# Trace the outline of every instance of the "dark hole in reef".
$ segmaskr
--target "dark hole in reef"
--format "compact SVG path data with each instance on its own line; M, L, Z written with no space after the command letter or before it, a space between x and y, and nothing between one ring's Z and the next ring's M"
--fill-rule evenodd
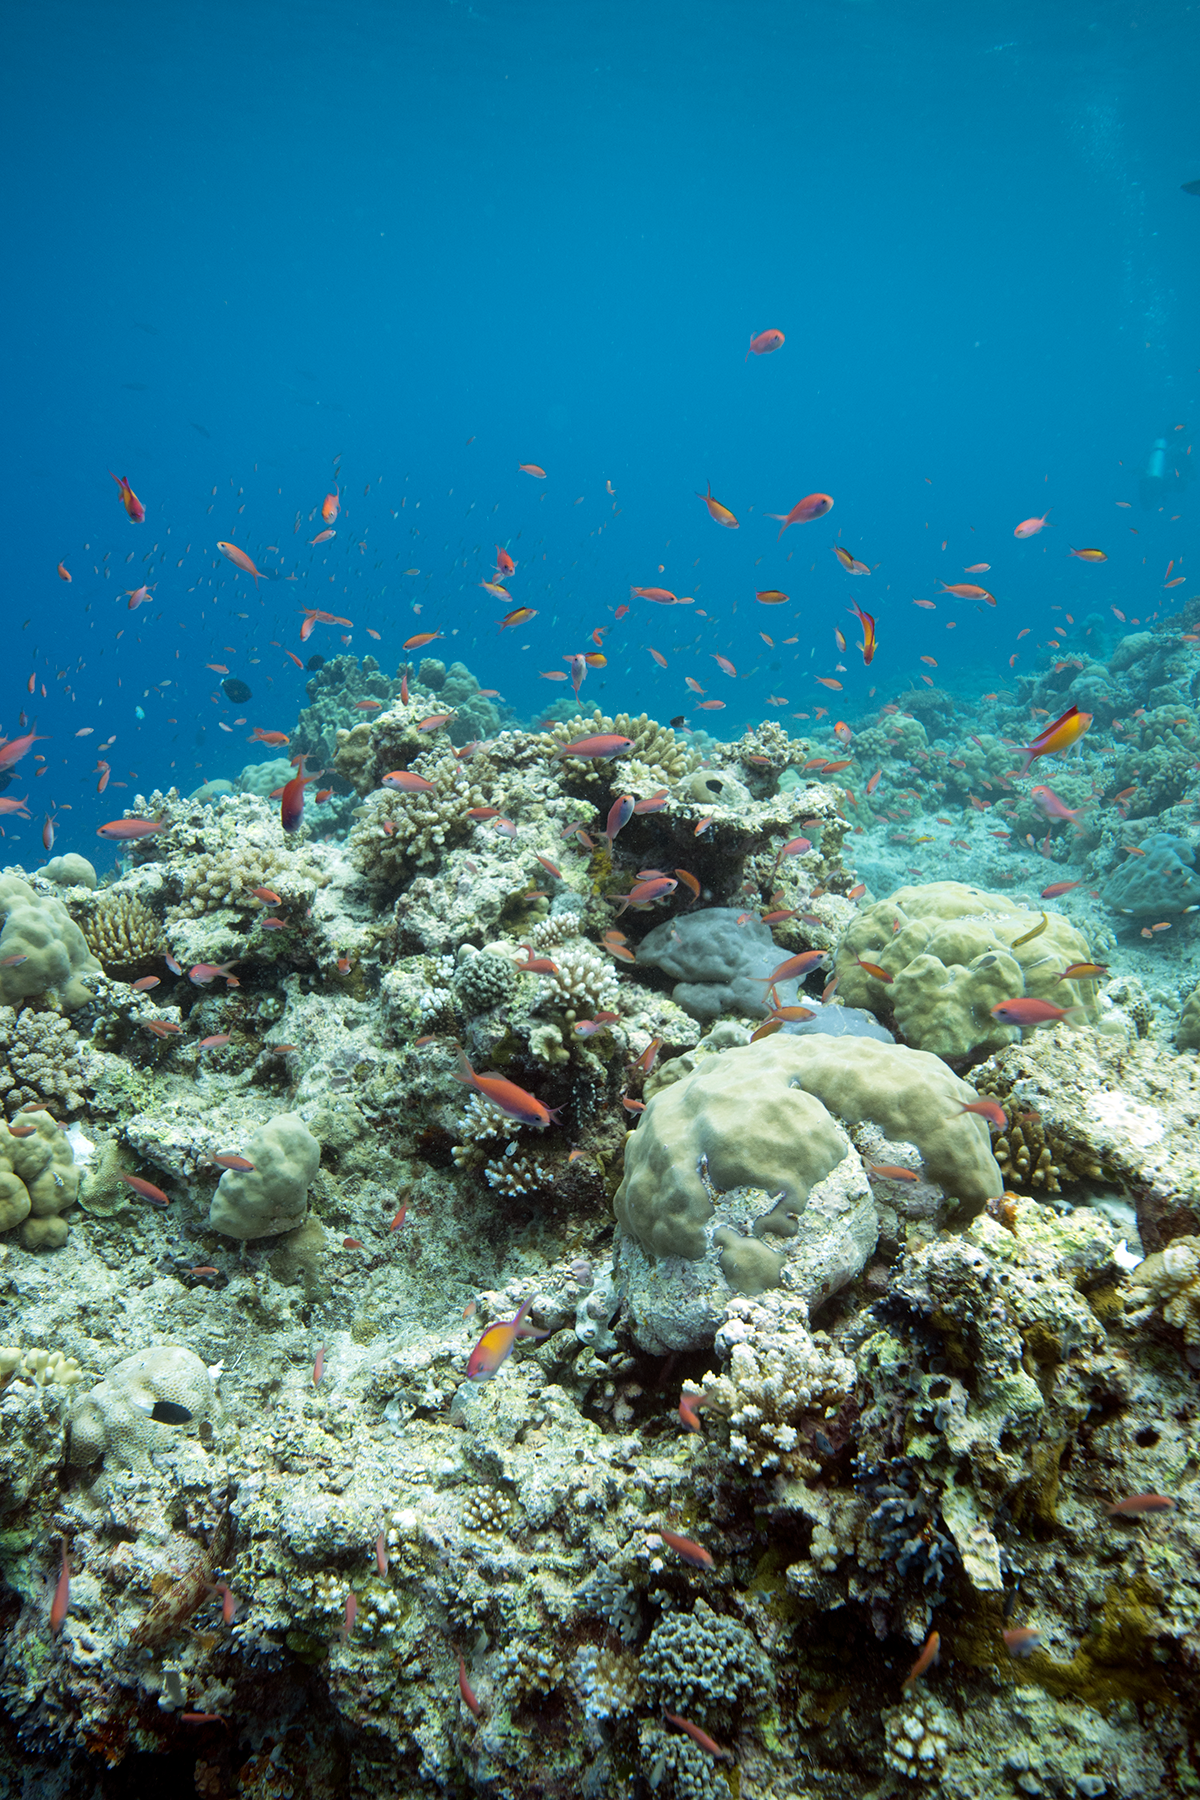
M1156 1429L1147 1425L1134 1434L1134 1442L1140 1447L1154 1447L1160 1440L1160 1432Z

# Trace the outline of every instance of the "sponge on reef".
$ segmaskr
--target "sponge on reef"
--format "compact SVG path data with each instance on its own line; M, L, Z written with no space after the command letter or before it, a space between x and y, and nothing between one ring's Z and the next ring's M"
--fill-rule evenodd
M80 930L59 900L38 897L27 883L12 875L0 877L0 1002L15 1006L33 996L42 996L65 1011L73 1011L93 997L80 976L101 971Z
M261 1125L245 1144L243 1154L254 1166L249 1170L226 1170L219 1183L210 1207L209 1225L229 1237L248 1240L290 1231L302 1224L306 1216L308 1191L320 1162L320 1145L298 1114L283 1114Z
M1090 947L1062 914L1025 907L1008 898L953 881L903 887L887 899L863 910L850 925L835 954L840 997L846 1004L890 1012L909 1046L948 1058L993 1052L1012 1041L1013 1030L992 1018L990 1008L1003 1000L1028 996L1046 999L1063 1008L1082 1007L1089 1019L1098 1017L1092 983L1057 979L1070 964L1090 960ZM858 959L877 963L893 978L886 984L862 969ZM1041 915L1048 923L1038 930Z

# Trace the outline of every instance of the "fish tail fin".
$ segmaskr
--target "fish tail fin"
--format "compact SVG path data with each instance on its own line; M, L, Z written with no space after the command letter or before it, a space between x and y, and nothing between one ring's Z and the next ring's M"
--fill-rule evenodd
M455 1078L467 1085L478 1088L478 1079L475 1072L461 1047L457 1046L458 1069Z

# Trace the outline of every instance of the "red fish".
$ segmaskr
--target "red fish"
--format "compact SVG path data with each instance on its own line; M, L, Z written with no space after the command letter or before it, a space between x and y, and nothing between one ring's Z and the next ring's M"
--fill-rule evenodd
M318 780L317 776L308 777L304 771L306 752L298 758L298 773L284 786L280 798L280 816L282 829L289 834L297 830L302 822L305 786Z
M525 1316L532 1302L530 1298L524 1302L513 1319L494 1323L485 1330L469 1357L466 1371L468 1379L479 1381L492 1379L510 1354L518 1338L544 1338L550 1334L526 1323Z
M1174 1510L1177 1503L1173 1498L1155 1493L1139 1493L1122 1499L1106 1506L1106 1511L1110 1517L1135 1517Z
M214 1154L212 1158L213 1163L225 1169L229 1169L238 1172L250 1172L256 1167L252 1162L239 1154L231 1151L223 1151Z
M935 1629L930 1634L926 1642L903 1684L903 1690L907 1692L928 1669L939 1661L940 1635Z
M963 1104L960 1111L964 1114L977 1114L999 1128L1006 1128L1008 1124L1007 1116L997 1102L990 1100L981 1100L975 1102Z
M148 600L149 594L149 587L144 585L135 590L127 590L128 602L127 610L135 610L142 604Z
M405 641L402 647L405 651L421 647L442 637L442 633L438 631L419 633Z
M553 1121L558 1123L558 1109L550 1109L534 1096L510 1081L497 1075L477 1075L461 1048L458 1053L458 1072L455 1078L471 1087L506 1116L527 1124L546 1125Z
M803 978L812 969L825 961L827 953L823 950L811 949L788 958L768 978L758 978L769 988L780 982Z
M510 554L503 547L496 545L497 576L504 578L510 577L515 571L516 565Z
M793 523L808 522L822 516L832 509L834 502L831 496L821 493L813 493L803 498L795 504L787 515L767 514L768 517L782 521L779 539Z
M248 742L261 742L271 747L282 747L287 745L290 740L288 734L280 731L265 731L260 727L256 727Z
M338 515L340 508L340 489L336 486L334 491L326 495L322 503L321 511L322 517L326 524L332 524Z
M614 734L603 734L577 740L560 748L554 754L555 760L569 757L602 760L613 759L632 747L633 740Z
M132 490L126 478L117 476L110 471L110 476L119 487L122 501L128 516L132 522L141 523L145 518L145 511L144 507Z
M713 520L726 528L738 529L738 522L731 511L713 498L711 492L711 483L707 483L707 494L697 494L704 502Z
M253 577L257 589L260 574L250 557L234 544L223 541L218 541L217 546L219 552L239 570L249 574Z
M645 799L639 800L635 803L633 811L639 816L660 811L667 805L669 797L669 791L664 788L656 791L653 795Z
M1014 528L1013 536L1019 539L1024 539L1037 534L1049 524L1048 515L1050 508L1046 515L1040 518L1034 517L1023 520Z
M48 734L38 734L33 731L15 740L0 742L0 773L12 767L28 753L35 741L46 741ZM24 723L24 714L20 720Z
M663 1716L666 1721L688 1735L698 1746L715 1759L733 1764L736 1760L732 1752L719 1745L710 1735L694 1722L669 1711L664 1710Z
M1058 1021L1067 1017L1074 1009L1060 1008L1047 1001L1032 997L1016 997L998 1003L989 1009L992 1015L1002 1024L1025 1028Z
M72 581L72 576L66 568L64 563L60 561L57 566L57 572L61 579L69 583Z
M759 356L772 353L785 343L785 334L776 328L769 328L751 338L744 362L748 362L749 354Z
M690 1539L663 1528L659 1528L658 1534L666 1544L685 1560L697 1568L710 1569L714 1566L714 1558L707 1549Z
M1084 808L1072 810L1046 786L1037 786L1030 790L1030 797L1040 808L1049 820L1078 820L1083 814Z
M215 1034L200 1041L198 1046L201 1050L226 1046L232 1041L229 1034Z
M142 1198L156 1205L164 1207L170 1205L170 1199L162 1190L144 1179L130 1175L124 1171L118 1169L119 1178L135 1191Z
M232 962L227 965L214 965L206 963L197 963L188 972L188 978L194 985L205 986L210 985L217 977L224 977L228 983L230 975L236 964Z
M111 841L130 841L142 839L154 834L163 829L166 823L165 819L151 820L136 818L125 818L108 822L97 829L97 835Z
M482 1706L475 1694L467 1676L464 1658L460 1652L458 1675L460 1694L464 1703L475 1718L481 1718L483 1711Z
M720 669L729 676L735 677L737 673L736 669L730 660L719 654L715 653L710 653L715 661L717 662Z
M676 890L678 881L664 876L640 882L626 895L612 897L621 899L618 917L630 906L648 905L667 896Z
M57 1635L65 1620L69 1606L70 1563L67 1546L64 1539L62 1550L62 1563L51 1605L49 1620L51 1635Z
M538 479L546 479L546 471L538 465L530 463L518 465L519 472L524 472Z

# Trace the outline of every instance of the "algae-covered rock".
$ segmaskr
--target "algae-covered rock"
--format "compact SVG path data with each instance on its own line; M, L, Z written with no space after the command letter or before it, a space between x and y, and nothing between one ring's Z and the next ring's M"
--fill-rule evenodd
M1087 943L1062 914L1023 907L1008 898L952 881L906 887L859 914L838 946L835 963L844 1004L891 1012L908 1045L949 1059L984 1054L1010 1043L1013 1032L992 1018L990 1008L1003 1000L1031 995L1066 1008L1081 1006L1089 1020L1097 1017L1093 983L1058 980L1070 964L1091 960ZM861 967L862 960L883 967L892 979L885 983Z
M245 1144L243 1154L253 1167L246 1170L227 1169L220 1181L210 1207L209 1222L214 1229L234 1238L249 1240L293 1230L303 1222L306 1213L308 1190L320 1162L320 1145L297 1114L283 1114L258 1127Z

